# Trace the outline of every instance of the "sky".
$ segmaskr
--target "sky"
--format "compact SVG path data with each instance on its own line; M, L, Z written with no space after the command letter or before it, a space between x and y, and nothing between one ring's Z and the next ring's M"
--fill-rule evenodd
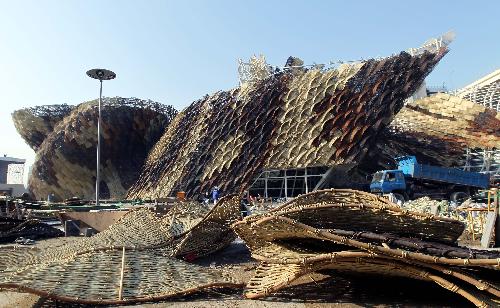
M355 60L390 55L421 44L450 30L456 33L455 41L449 46L451 50L427 78L427 84L433 86L445 85L449 89L460 88L500 67L500 1L304 1L229 1L208 0L204 1L136 1L114 0L103 1L49 0L24 1L0 0L0 154L33 160L35 154L24 142L15 129L10 116L14 110L30 106L65 103L73 105L99 97L98 81L88 78L84 73L93 67L112 69L117 75L116 79L104 83L103 95L149 99L171 105L180 110L207 93L233 88L238 85L237 60L263 54L270 65L283 66L289 55L298 56L307 64L344 60Z

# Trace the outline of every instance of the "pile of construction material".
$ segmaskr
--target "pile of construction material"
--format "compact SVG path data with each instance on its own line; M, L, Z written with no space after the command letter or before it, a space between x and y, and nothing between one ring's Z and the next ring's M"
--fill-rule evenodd
M197 198L217 185L225 193L237 193L248 188L262 169L300 168L310 166L350 166L358 164L372 147L378 134L390 123L394 116L403 106L405 99L413 93L448 50L444 44L441 48L425 50L411 55L405 52L390 57L343 64L337 67L324 68L316 67L309 69L297 68L293 59L281 71L269 70L266 74L258 73L259 78L230 91L221 91L196 101L177 115L162 137L152 150L138 180L129 191L128 198L152 198L169 196L177 190L185 190L188 198ZM266 70L267 65L260 65L258 71Z
M0 244L5 243L10 243L20 239L23 243L23 239L32 240L49 238L63 236L64 234L62 231L46 224L35 219L25 219L27 220L5 217L0 217Z
M224 197L211 209L195 202L178 202L164 217L158 217L151 211L144 208L131 211L106 230L89 238L84 238L50 249L11 247L0 247L0 288L14 288L20 291L33 293L59 301L84 304L119 304L166 299L214 288L241 288L245 283L224 269L196 265L187 262L227 247L239 235L245 242L255 259L261 263L246 285L244 296L251 299L269 296L291 285L301 277L315 272L346 277L358 275L393 276L430 282L463 296L477 306L492 305L500 299L500 283L498 276L500 253L464 248L457 245L457 239L464 230L464 224L453 219L401 209L386 199L365 192L331 189L302 195L267 212L240 220L240 199L237 195Z
M458 216L456 211L457 205L452 206L449 201L445 200L434 200L429 197L424 197L413 200L407 201L402 205L403 208L413 212L417 212L427 214L431 214L443 217L458 219Z
M465 298L477 306L482 307L497 305L500 299L499 268L500 253L496 252L470 249L459 246L455 243L464 230L464 224L456 220L404 210L384 199L364 192L349 190L324 190L301 196L263 215L250 216L232 226L236 232L247 244L254 258L260 261L260 265L246 286L244 294L248 298L260 298L268 296L288 286L301 276L327 270L331 273L406 277L434 283Z
M210 212L203 206L193 202L181 202L175 205L166 216L159 218L149 209L141 209L131 211L106 230L89 238L83 238L65 245L45 250L38 249L0 248L0 288L12 288L67 302L94 304L113 304L155 300L191 293L208 288L225 287L240 287L241 283L222 272L188 263L180 259L190 260L217 251L232 242L237 237L229 226L240 217L238 197L224 197Z
M98 102L96 100L73 106L43 106L18 110L12 114L17 129L37 154L29 179L29 188L36 199L45 199L50 195L53 201L76 197L91 199L95 198L96 153L97 139ZM101 198L123 198L127 190L136 180L147 155L177 112L172 107L146 100L118 98L105 98L102 103L101 136L101 181L100 186Z
M476 203L469 199L460 204L458 204L444 200L434 200L428 197L424 197L406 202L402 205L403 208L414 212L433 214L442 217L446 217L458 220L467 225L467 230L470 232L474 232L474 238L476 235L482 234L484 226L486 222L487 204L483 203ZM474 209L479 210L474 214Z

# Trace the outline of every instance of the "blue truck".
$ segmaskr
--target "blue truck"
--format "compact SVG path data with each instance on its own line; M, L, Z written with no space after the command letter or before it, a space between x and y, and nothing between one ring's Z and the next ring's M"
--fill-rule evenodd
M393 193L397 200L402 202L423 196L427 196L441 199L445 198L455 202L461 202L474 194L480 189L488 189L490 182L489 175L476 172L469 172L454 168L439 167L423 164L419 164L415 156L404 156L395 159L398 163L398 169L378 171L373 176L370 186L370 192L378 194L386 194Z

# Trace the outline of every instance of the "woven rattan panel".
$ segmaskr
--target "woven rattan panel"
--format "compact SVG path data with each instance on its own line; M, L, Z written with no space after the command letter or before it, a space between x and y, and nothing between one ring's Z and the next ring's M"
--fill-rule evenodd
M271 217L278 215L295 219L321 229L339 229L355 231L367 231L398 234L400 236L411 236L448 243L454 243L462 233L464 229L464 224L455 220L426 214L411 212L402 209L384 198L365 192L347 189L330 189L318 191L303 195L263 215ZM261 216L246 218L247 222L261 218Z
M398 114L388 128L384 130L377 142L378 151L373 151L372 157L368 158L373 166L374 160L383 166L393 162L393 158L402 155L416 155L420 162L449 166L458 166L462 165L463 155L466 147L486 149L496 148L500 147L500 114L494 110L461 98L447 94L440 93L435 95L418 100L405 106Z
M265 168L289 168L326 165L348 165L358 163L370 149L377 135L393 118L403 105L403 100L412 94L447 51L443 48L434 53L427 52L414 56L405 53L381 59L346 64L325 70L313 69L285 69L266 78L230 91L219 92L196 101L179 114L151 152L137 182L129 189L128 198L152 198L168 196L177 190L184 190L189 198L196 198L216 186L226 193L238 193L248 188L258 172Z
M59 105L55 105L39 106L17 110L12 114L12 118L17 131L31 148L36 152L48 135L52 132L57 123L69 114L75 107L64 104Z
M253 277L247 285L245 296L249 298L257 298L266 296L289 285L293 280L312 272L327 269L340 273L358 273L376 275L394 275L433 282L466 298L476 305L483 306L490 304L499 299L500 293L496 274L500 265L500 253L488 251L466 249L453 244L457 237L463 230L463 225L457 221L418 214L399 210L387 201L367 193L345 190L326 190L303 195L266 214L248 217L234 224L233 228L246 243L253 255L261 264ZM357 205L357 211L348 210L353 205ZM371 216L363 217L363 212L369 212ZM363 221L360 216L372 223Z
M13 115L17 130L37 152L29 182L29 189L37 199L45 199L50 194L54 194L53 200L64 199L76 196L88 199L95 198L95 184L98 104L95 100L80 104L72 109L58 109L39 107L17 111ZM101 134L101 198L123 198L127 190L135 181L149 151L160 137L177 112L172 107L153 102L136 99L114 98L105 98L102 105ZM39 109L44 110L44 114L40 115ZM44 123L45 129L39 128Z
M27 291L65 300L83 303L112 302L121 302L156 299L193 292L210 286L239 286L234 281L217 272L213 272L176 259L174 257L190 259L211 253L228 245L236 236L229 225L240 218L238 197L228 196L223 198L209 211L203 206L194 202L178 202L165 217L157 218L153 212L148 209L132 210L103 232L88 238L83 238L66 245L46 250L14 247L0 249L0 270L1 274L0 286L20 288ZM125 264L122 300L118 300L117 289L119 282L123 248L125 248Z
M125 266L121 268L123 253L122 249L114 249L87 253L49 262L39 263L21 268L9 275L3 275L0 279L0 286L11 286L53 298L74 302L85 303L120 303L134 301L149 301L193 292L210 287L233 287L239 285L236 281L220 272L191 264L183 261L168 257L169 252L162 249L148 250L125 250L124 258ZM122 270L124 274L123 279L122 299L118 296Z
M472 102L448 94L440 93L435 95L418 100L413 103L406 106L391 125L404 131L406 130L420 132L425 132L433 136L441 137L446 140L452 140L468 146L472 148L491 148L500 145L500 115L494 110Z

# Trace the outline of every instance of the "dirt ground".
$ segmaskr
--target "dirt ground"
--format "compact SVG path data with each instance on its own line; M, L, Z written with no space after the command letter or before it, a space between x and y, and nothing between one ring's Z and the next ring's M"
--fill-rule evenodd
M212 290L166 301L123 306L118 307L243 307L247 308L282 307L293 308L306 307L311 308L334 307L445 307L470 307L471 305L460 297L444 290L438 286L423 282L405 279L373 277L352 277L333 275L326 273L302 278L293 286L263 300L247 300L242 297L242 290ZM201 259L195 261L198 265L214 267L227 271L232 275L246 281L251 277L257 264L251 257L245 245L241 241L237 241L224 250ZM13 290L0 290L0 307L75 307L75 305L67 305L31 294L17 292ZM62 245L77 238L59 238L39 241L34 245L38 247L48 249Z

